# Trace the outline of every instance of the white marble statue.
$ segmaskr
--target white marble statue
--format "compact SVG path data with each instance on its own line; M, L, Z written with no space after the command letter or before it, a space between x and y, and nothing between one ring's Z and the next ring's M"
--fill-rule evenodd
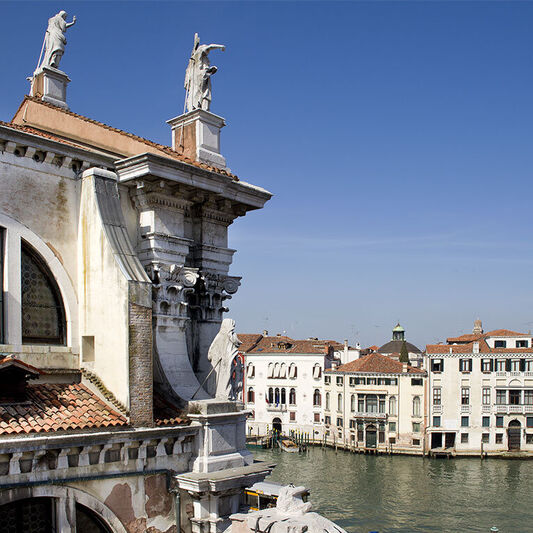
M197 109L209 110L211 101L211 77L217 70L217 66L211 66L208 55L210 51L216 49L225 50L225 46L216 44L200 45L200 38L196 32L194 39L194 45L186 71L184 86L186 90L186 108L188 112Z
M59 13L49 19L45 37L44 48L45 46L44 56L41 65L58 69L61 58L64 52L67 41L65 35L67 29L76 23L76 16L74 16L71 23L66 23L67 13L64 11L60 11Z
M235 321L231 319L227 318L223 320L219 331L211 345L208 352L208 358L212 365L216 376L216 385L214 394L216 398L223 400L236 400L239 387L239 372L237 368L240 364L240 359L238 356L238 347L242 344L235 332Z

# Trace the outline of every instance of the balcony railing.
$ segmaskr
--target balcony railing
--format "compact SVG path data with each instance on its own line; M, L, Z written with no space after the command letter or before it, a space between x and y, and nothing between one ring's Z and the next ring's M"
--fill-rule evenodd
M470 405L461 405L461 413L471 413L472 408L471 407Z
M288 407L286 404L267 404L266 409L267 411L276 412L286 412Z
M514 414L529 414L533 413L533 405L520 405L500 404L495 406L495 412L505 414L505 413ZM482 406L485 407L487 406Z
M434 414L441 414L443 412L443 408L442 405L433 405L432 408Z
M375 419L386 420L388 414L384 413L372 412L352 412L351 417L356 418L362 418L366 419L370 418Z

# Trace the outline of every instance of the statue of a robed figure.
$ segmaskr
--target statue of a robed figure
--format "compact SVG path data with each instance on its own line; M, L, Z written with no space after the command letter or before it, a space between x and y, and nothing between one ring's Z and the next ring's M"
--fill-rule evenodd
M59 13L49 19L44 41L44 57L38 66L45 66L58 69L60 61L63 55L67 41L65 35L67 29L76 23L76 16L74 16L72 22L67 23L67 13L64 11L60 11Z
M226 46L217 44L201 45L199 36L196 32L194 39L194 44L193 48L186 71L184 86L186 90L186 110L191 111L198 109L209 110L211 101L211 76L217 72L217 66L211 66L208 55L211 50L219 49L224 51Z

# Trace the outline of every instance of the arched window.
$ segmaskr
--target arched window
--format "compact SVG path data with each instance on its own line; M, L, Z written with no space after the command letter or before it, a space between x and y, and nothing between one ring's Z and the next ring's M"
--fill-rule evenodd
M337 409L338 411L342 411L343 405L343 398L341 393L339 393L338 396Z
M253 378L255 374L255 369L254 365L250 363L247 367L247 377L249 378Z
M275 363L274 368L274 373L273 377L275 378L279 378L280 376L280 365L279 363Z
M65 344L65 314L62 299L57 285L43 259L28 245L22 241L21 250L22 336L23 343Z
M267 376L268 378L272 378L274 375L274 365L273 363L269 363L268 368L268 372Z
M274 392L272 387L271 386L268 390L268 401L271 405L274 401Z
M280 372L280 378L286 378L287 370L286 364L285 363L281 363Z
M320 364L318 364L318 363L314 365L313 372L313 378L316 379L320 379L322 370Z
M418 417L422 416L421 415L421 401L419 396L415 396L413 399L413 416Z
M285 388L281 388L281 404L285 405L286 403L286 390Z
M321 394L319 389L315 389L314 391L313 398L313 405L316 406L320 406L321 404Z
M325 403L325 409L328 410L330 409L330 393L328 392L326 392Z
M289 394L289 404L291 405L295 405L296 403L296 392L295 388L291 388Z
M292 363L291 362L289 369L289 378L296 378L297 376L297 368L296 364Z
M357 395L353 394L351 396L351 411L354 412L356 411L356 396Z
M395 396L391 396L389 399L389 415L395 416L397 407L396 408L397 402L396 398Z
M275 388L274 395L275 399L275 403L278 404L280 403L280 392L279 388Z
M255 401L255 396L253 387L249 387L248 389L247 398L247 402L250 403L254 403Z

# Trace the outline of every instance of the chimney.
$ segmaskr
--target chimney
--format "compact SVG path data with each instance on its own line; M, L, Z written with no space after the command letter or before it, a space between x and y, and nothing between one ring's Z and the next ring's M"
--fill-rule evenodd
M265 337L269 336L268 335L268 330L264 329L266 330L263 330L262 335Z
M408 364L406 363L402 363L402 373L407 373L408 371Z
M331 366L332 370L336 370L338 366L338 364L336 360L334 361L332 361Z
M479 354L479 342L477 341L476 340L473 344L473 353Z
M194 110L169 120L166 122L171 126L172 134L172 148L177 152L195 161L208 164L222 169L226 169L226 161L220 152L220 130L226 125L224 118L202 109L194 109Z

